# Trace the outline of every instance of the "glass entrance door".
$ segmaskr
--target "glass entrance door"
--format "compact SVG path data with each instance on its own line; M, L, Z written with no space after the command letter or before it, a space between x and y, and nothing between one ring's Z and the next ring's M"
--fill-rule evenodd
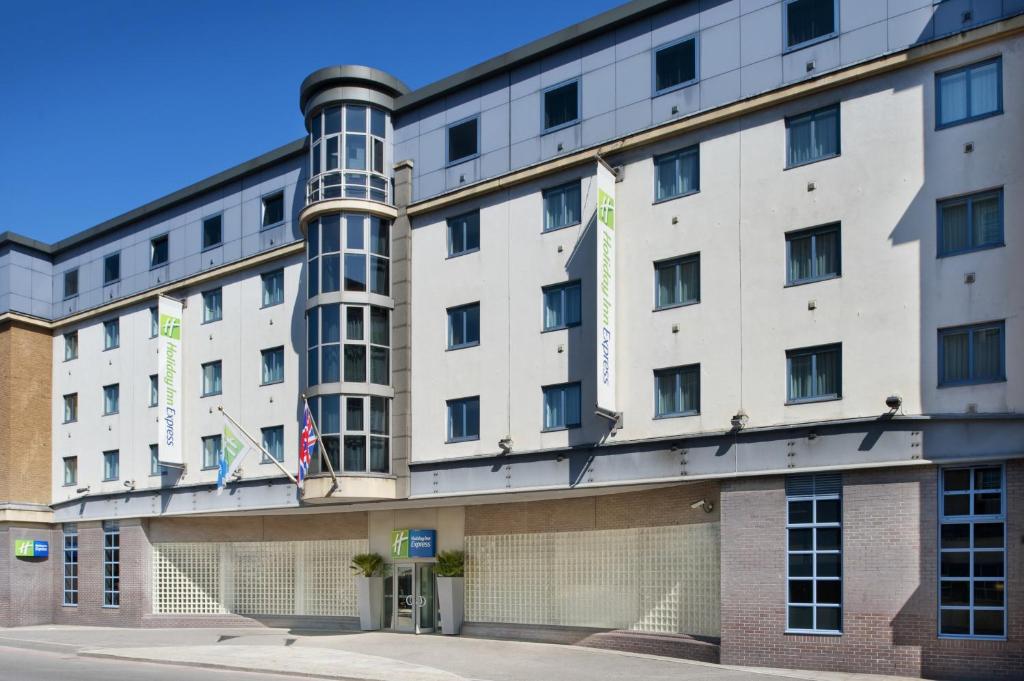
M391 583L385 586L385 607L394 611L390 620L392 629L400 632L417 633L429 633L434 631L436 624L436 600L433 564L422 563L418 564L396 564L389 579ZM385 614L385 622L390 619ZM393 593L392 599L387 597Z

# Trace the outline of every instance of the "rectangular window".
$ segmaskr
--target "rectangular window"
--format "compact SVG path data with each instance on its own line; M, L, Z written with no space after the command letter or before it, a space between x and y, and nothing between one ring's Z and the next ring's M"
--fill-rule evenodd
M71 486L77 484L78 477L77 456L63 457L63 484L66 486Z
M64 272L63 296L65 300L77 296L79 291L78 280L78 268Z
M1003 226L1003 189L988 191L938 202L938 256L942 257L990 248L1004 246Z
M262 308L270 307L284 303L284 276L283 269L270 272L261 274L262 290Z
M479 440L479 417L480 409L478 396L447 401L448 413L448 442Z
M1006 511L1006 486L1003 466L989 466L942 469L939 568L939 636L1005 639L1007 610Z
M221 435L214 435L202 437L202 469L209 469L217 468L219 464L219 459L221 452Z
M942 73L936 74L936 127L939 129L977 120L1002 113L1002 65L1001 58L996 58Z
M78 355L78 335L77 330L64 334L64 356L66 361L77 359Z
M837 399L841 398L841 343L823 346L791 350L786 352L787 362L787 403L793 403Z
M841 478L839 474L786 476L788 550L787 583L787 632L838 634L842 632L842 559Z
M279 462L283 462L284 458L284 443L283 426L275 426L261 429L262 446L273 458ZM262 463L269 463L270 459L264 453L262 459Z
M451 257L478 250L480 245L480 215L478 210L474 212L448 219L447 223L448 231L448 256Z
M284 221L284 195L282 191L274 194L262 197L262 220L261 224L264 229L273 226Z
M580 383L577 382L543 387L543 430L556 430L577 427L581 424L581 394Z
M204 219L202 223L202 249L204 250L218 246L222 244L222 215L218 214Z
M119 348L119 319L104 321L104 350L109 350Z
M939 387L999 382L1005 380L1005 321L994 322L941 329L938 331L939 343Z
M120 279L120 253L116 253L105 256L104 260L103 269L103 284L106 285L116 282Z
M579 102L580 96L579 81L575 80L570 82L554 86L545 90L542 95L543 117L543 132L549 132L576 123L579 119Z
M65 524L63 528L63 606L78 606L78 581L79 577L78 570L78 538L77 527L72 524Z
M695 193L699 191L699 146L695 145L685 149L654 157L655 175L655 201L661 201Z
M687 256L654 263L655 275L656 309L663 309L696 303L700 303L700 261L699 254Z
M655 380L655 418L661 418L692 415L700 413L700 368L698 364L656 370L654 374Z
M222 364L220 360L202 364L202 397L221 394L222 390Z
M149 308L150 316L150 338L154 338L157 337L159 329L159 314L157 305Z
M479 127L479 116L452 125L447 128L447 163L451 165L474 158L478 155Z
M656 48L654 59L654 95L660 95L678 89L696 82L698 77L697 38L695 34Z
M542 289L544 309L543 331L548 331L577 326L581 323L581 285L579 281L545 287Z
M221 320L223 311L222 302L222 289L218 288L202 293L203 311L203 324Z
M111 415L119 413L119 384L111 384L103 387L104 409L104 415Z
M158 375L149 375L149 407L157 407L159 399L158 380Z
M837 0L786 0L784 11L785 43L787 50L799 48L830 38L837 33Z
M77 421L78 396L77 393L63 395L64 411L64 423L71 423Z
M151 240L151 250L150 267L153 268L165 265L169 259L169 236L165 234L157 237Z
M120 606L120 537L118 524L112 521L105 521L103 527L103 573L104 577L103 590L103 607L115 608Z
M478 345L480 341L480 308L479 303L470 304L448 309L448 349L458 349Z
M284 350L282 346L261 351L262 383L264 385L283 382L284 378Z
M366 365L366 346L362 345L345 344L344 349L344 356L343 379L346 382L353 382L357 383L366 382L367 378ZM325 353L324 368L325 383L328 376L328 367L329 363Z
M787 268L787 285L794 285L840 277L841 253L840 224L830 225L803 230L786 234Z
M543 191L544 219L544 231L550 231L581 223L581 184L578 180L568 184L548 189Z
M103 481L113 481L119 478L119 450L111 450L109 451L104 451L102 455L103 461Z
M162 468L159 462L159 449L157 444L149 444L150 474L152 476L159 476L162 472Z
M787 167L793 167L840 156L840 112L838 104L786 119L787 145Z

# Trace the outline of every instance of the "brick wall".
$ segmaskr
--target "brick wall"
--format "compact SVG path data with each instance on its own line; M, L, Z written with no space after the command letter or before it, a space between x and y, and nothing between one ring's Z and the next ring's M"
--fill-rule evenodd
M220 517L154 518L148 522L149 536L151 543L174 542L207 542L302 541L340 539L364 539L368 537L368 520L366 512L350 512L301 515L279 515Z
M501 504L490 504L466 507L465 535L483 535L583 531L667 526L714 522L719 520L719 486L717 480L628 493ZM713 511L706 514L703 510L690 508L691 504L703 498L713 505Z
M843 473L843 634L839 636L786 635L786 507L783 477L732 480L722 484L722 659L723 663L907 675L944 679L1024 679L1024 615L1020 608L1024 589L1024 557L1020 539L1024 529L1024 462L1007 463L1008 503L1008 642L939 639L937 635L937 468L929 467L849 472Z
M26 626L50 623L53 599L53 567L59 564L60 557L53 543L49 526L26 524L0 526L0 626ZM14 543L16 539L50 540L50 555L46 558L18 558L14 556Z
M0 502L12 502L49 504L51 499L51 428L52 338L48 331L9 321L0 323Z

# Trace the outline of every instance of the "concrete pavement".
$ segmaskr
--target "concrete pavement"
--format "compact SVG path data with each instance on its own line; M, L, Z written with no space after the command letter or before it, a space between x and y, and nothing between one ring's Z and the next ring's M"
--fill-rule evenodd
M133 664L154 663L210 670L218 668L280 674L292 678L322 678L349 681L607 681L615 679L643 679L653 681L760 681L810 679L825 681L894 681L896 677L735 667L570 646L438 636L416 636L383 632L345 633L253 628L239 629L126 629L47 626L0 630L0 646L79 656L81 663Z

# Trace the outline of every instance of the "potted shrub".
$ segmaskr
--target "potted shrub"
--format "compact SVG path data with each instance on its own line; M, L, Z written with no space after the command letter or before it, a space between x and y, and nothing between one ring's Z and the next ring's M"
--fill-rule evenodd
M356 554L352 559L351 568L356 574L360 628L365 631L381 629L383 602L383 583L384 559L380 554L374 553Z
M438 552L435 573L437 575L438 595L442 633L446 635L459 635L462 626L464 614L464 571L465 553L460 550Z

